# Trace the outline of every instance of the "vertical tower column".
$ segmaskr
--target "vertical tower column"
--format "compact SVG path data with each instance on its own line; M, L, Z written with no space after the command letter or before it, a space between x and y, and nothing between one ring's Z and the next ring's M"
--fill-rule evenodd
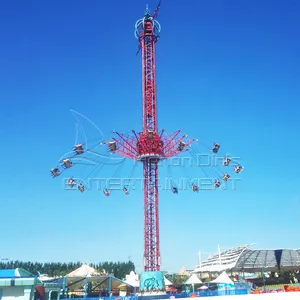
M152 15L152 17L147 9L144 17L138 20L135 25L135 35L139 42L139 49L142 55L142 84L143 130L140 132L133 131L134 137L127 136L117 133L118 137L113 139L116 143L116 147L114 151L126 157L139 161L143 163L144 187L144 270L140 287L140 291L159 290L165 290L164 283L163 272L160 272L161 264L160 248L159 225L158 192L158 162L178 154L184 152L193 140L185 141L186 135L181 137L177 137L181 130L176 131L172 136L163 136L164 129L158 133L157 122L157 107L155 53L155 45L159 38L161 27L156 18L161 1ZM149 287L148 283L144 284L149 279L148 276L154 276L152 272L154 272L160 282L159 286Z
M142 31L142 38L141 42L142 54L142 65L143 101L143 131L145 132L149 130L156 132L157 128L156 111L156 82L155 61L155 57L154 46L156 39L153 33L153 25L151 19L149 20L145 20L144 24L144 28Z
M159 229L158 202L158 193L157 189L158 181L158 169L157 160L151 159L151 156L144 161L144 228L144 271L160 271ZM157 38L154 33L153 20L150 16L146 14L144 21L141 37L142 61L143 103L143 132L146 134L151 131L155 135L157 131L156 108L156 83L155 60L155 55L154 51L155 47L155 42Z
M160 254L159 231L159 220L158 197L158 162L154 159L148 158L143 162L144 172L144 271L160 271Z
M133 131L134 137L126 136L117 132L118 137L113 139L116 144L114 151L126 157L139 161L143 163L144 187L144 270L140 287L140 291L149 291L150 288L148 284L144 285L143 281L148 282L148 276L153 276L152 271L161 280L159 287L155 285L152 290L164 290L163 272L159 272L161 265L159 227L158 192L158 162L178 154L184 152L193 140L185 141L186 135L181 137L177 137L181 130L176 131L172 136L163 136L164 129L158 133L157 124L157 113L155 53L155 45L159 38L161 28L159 22L155 19L161 2L161 0L152 16L147 9L144 17L138 20L135 25L135 35L139 42L139 49L142 55L142 83L143 131L139 132Z
M144 172L144 271L160 271L159 227L158 206L158 157L162 155L163 144L157 132L156 91L155 49L155 44L158 39L160 30L160 25L150 14L147 9L144 18L137 21L135 28L135 34L139 41L139 46L142 53L142 85L143 107L143 131L140 135L138 142L138 156L142 157Z

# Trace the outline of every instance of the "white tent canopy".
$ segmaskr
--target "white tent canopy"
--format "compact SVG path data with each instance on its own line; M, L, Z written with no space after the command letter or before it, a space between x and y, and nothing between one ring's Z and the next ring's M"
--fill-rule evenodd
M139 287L139 281L132 279L126 279L125 282L127 284L134 287Z
M136 275L134 271L131 271L129 275L126 275L126 278L124 282L126 283L125 285L124 283L119 286L119 287L123 287L126 286L127 283L129 285L135 287L139 287L139 280L138 275Z
M207 290L209 288L205 285L201 286L203 287L198 288L198 290Z
M203 282L196 276L198 275L194 274L184 283L188 285L190 284L194 285L195 284L200 284Z
M82 265L82 266L77 269L66 275L68 277L84 277L88 276L88 277L92 276L96 276L101 274L98 272L93 268L85 264Z
M234 283L229 277L225 271L223 272L215 279L210 282L211 283L227 284L235 285L234 284Z
M164 278L165 286L169 286L174 284L173 283L165 277Z

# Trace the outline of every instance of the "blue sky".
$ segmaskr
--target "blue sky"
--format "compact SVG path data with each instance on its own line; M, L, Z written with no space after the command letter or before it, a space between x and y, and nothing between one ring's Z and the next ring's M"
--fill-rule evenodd
M141 130L141 58L136 56L137 44L133 32L135 21L143 16L146 1L129 1L24 1L4 0L0 14L0 93L1 105L0 132L2 143L0 149L1 159L1 249L0 256L15 260L60 261L79 261L89 262L127 260L129 256L141 271L143 250L143 192L138 188L128 196L116 191L109 197L95 189L82 193L63 190L61 178L51 179L48 171L57 165L60 157L73 148L75 136L75 120L70 112L71 108L94 121L102 131L105 139L109 139L113 131L128 132L132 129ZM197 265L197 252L201 249L204 258L208 253L216 253L218 243L222 249L246 243L256 243L255 248L298 248L300 201L299 151L300 78L299 1L257 0L206 1L190 0L187 5L182 1L163 0L158 19L162 26L161 38L156 48L157 60L158 124L169 132L182 128L190 136L203 141L217 141L221 143L222 152L239 157L245 168L235 189L193 192L189 190L181 191L177 197L169 191L161 191L160 198L161 253L164 270L177 271L182 267L193 268ZM80 166L67 174L82 177L87 176L92 167ZM82 119L88 139L99 136L93 127ZM114 176L115 168L106 165L97 176ZM118 175L128 177L132 169L132 163L127 162ZM198 168L187 168L191 177L200 175ZM180 178L182 170L175 168L172 172L176 178ZM134 176L142 176L142 166L135 170ZM156 1L148 1L151 10L155 9ZM161 167L161 179L166 175L166 168ZM199 143L197 150L205 151Z

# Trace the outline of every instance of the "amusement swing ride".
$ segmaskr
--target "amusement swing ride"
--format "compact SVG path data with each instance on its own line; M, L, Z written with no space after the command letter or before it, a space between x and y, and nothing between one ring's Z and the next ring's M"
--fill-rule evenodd
M157 120L156 68L155 59L155 44L159 40L161 27L156 18L161 4L161 0L152 16L147 7L144 17L138 20L135 25L135 36L138 40L139 49L142 59L142 79L143 129L139 132L132 130L131 134L124 134L119 132L115 132L113 138L105 142L101 141L97 141L96 146L103 145L107 148L111 155L118 155L123 158L120 163L127 159L133 160L139 162L143 165L144 207L144 271L160 271L161 261L159 232L158 163L188 151L194 159L197 154L196 148L192 147L192 143L198 141L195 139L189 139L187 135L182 135L182 130L178 130L171 135L167 135L165 131L158 129ZM60 162L61 166L52 169L50 174L54 177L58 176L75 165L79 163L79 159L83 159L86 163L88 161L97 168L101 167L107 163L107 159L90 159L86 156L90 154L96 154L92 147L88 148L86 143L76 143L73 149L73 154L69 157L64 157ZM228 181L231 177L228 172L203 171L207 177L214 178L213 184L216 189L222 185L222 181ZM222 167L227 167L234 164L233 171L238 174L243 170L242 166L234 161L231 157L225 156ZM81 192L85 192L85 183L70 177L67 181L68 186L72 188L75 187ZM216 155L219 151L220 143L212 143L209 147L211 152ZM195 183L191 183L190 187L194 193L199 191L199 186ZM171 190L174 194L178 194L178 187L173 183ZM106 187L103 191L105 196L110 196L110 190ZM127 196L129 193L129 187L124 186L123 191Z

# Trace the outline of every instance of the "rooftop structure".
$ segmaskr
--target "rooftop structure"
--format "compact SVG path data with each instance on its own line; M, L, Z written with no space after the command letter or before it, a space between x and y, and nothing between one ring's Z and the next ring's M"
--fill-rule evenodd
M248 249L254 244L248 244L226 250L217 254L203 262L192 273L211 272L220 272L228 270L235 272L254 272L267 271L290 270L296 270L300 269L300 249L287 249L265 250L254 250Z
M25 270L21 268L17 268L15 269L4 269L0 270L0 299L5 300L10 300L13 298L17 298L20 300L31 300L39 298L43 298L45 300L55 300L59 299L60 293L60 286L53 284L48 285L41 282L36 276Z
M193 272L194 273L207 272L220 272L234 268L238 260L242 254L244 252L252 245L250 244L246 245L244 245L230 249L215 255L212 257L201 263Z

